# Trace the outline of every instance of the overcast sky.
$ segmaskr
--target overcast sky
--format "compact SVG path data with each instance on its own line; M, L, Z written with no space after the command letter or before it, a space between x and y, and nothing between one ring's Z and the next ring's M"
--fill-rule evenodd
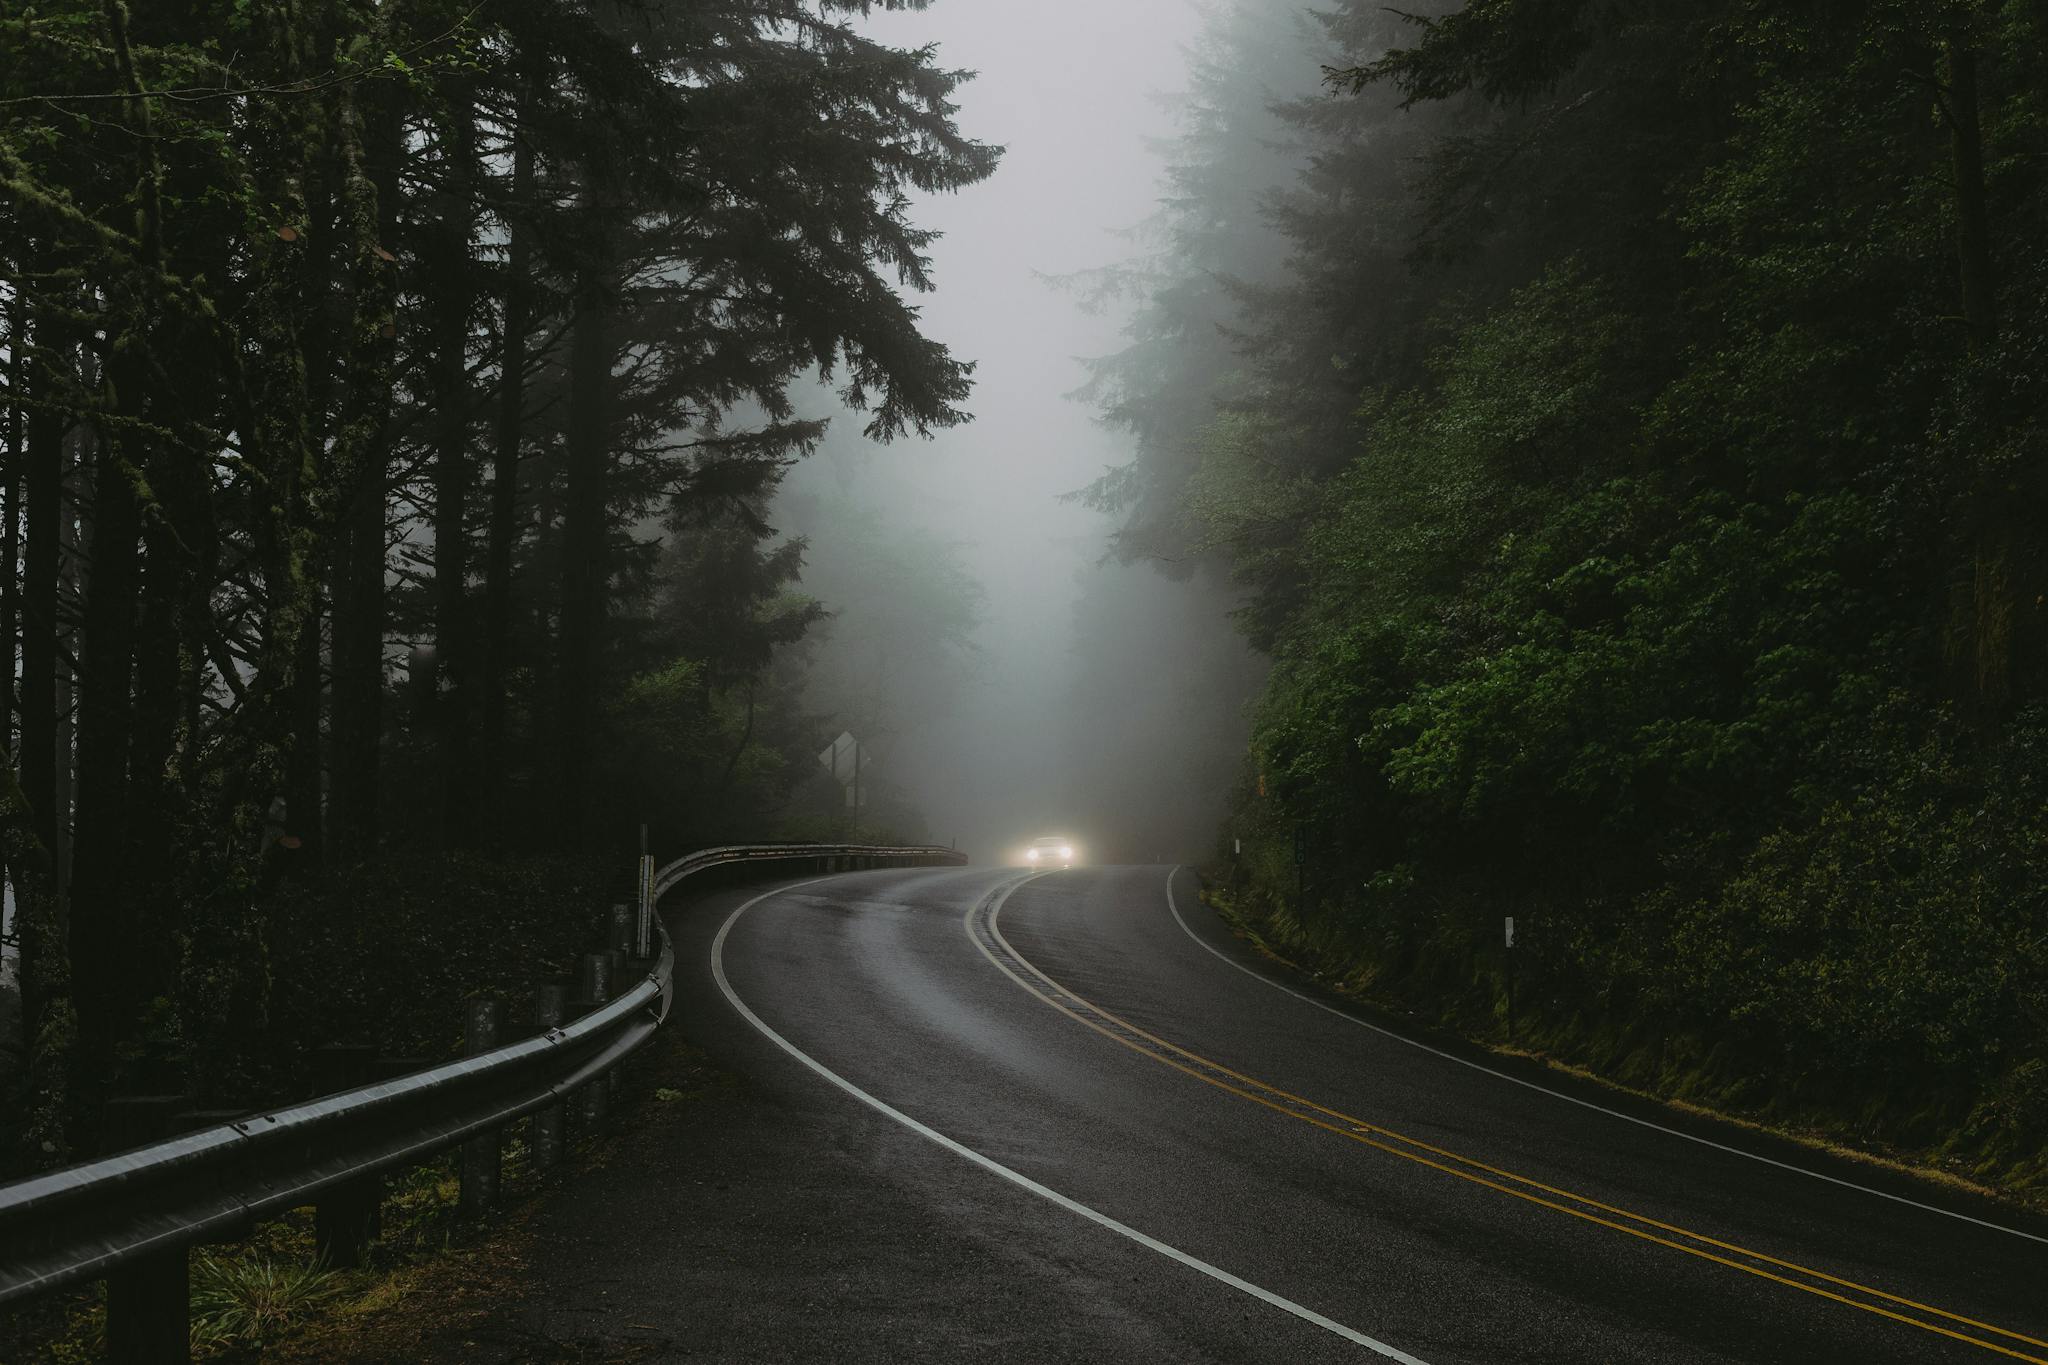
M1146 142L1172 127L1156 96L1177 89L1198 17L1189 0L941 0L928 11L875 15L868 29L899 47L938 43L941 64L980 73L961 91L959 124L968 135L1007 148L998 172L978 187L918 203L915 219L946 234L933 250L938 290L923 299L927 332L978 364L970 425L868 457L917 488L902 514L962 543L965 560L989 591L980 680L954 712L893 757L894 776L911 788L941 841L953 837L985 859L1040 831L1070 833L1058 804L1057 746L1044 742L1067 700L1073 607L1082 573L1099 553L1103 519L1055 499L1129 457L1128 437L1099 428L1090 409L1065 398L1085 377L1075 358L1117 349L1119 318L1088 316L1039 278L1105 265L1130 253L1118 234L1153 211L1159 167Z

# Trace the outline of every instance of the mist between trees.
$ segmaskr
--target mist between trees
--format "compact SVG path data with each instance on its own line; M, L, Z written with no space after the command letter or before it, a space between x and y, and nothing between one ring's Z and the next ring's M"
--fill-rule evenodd
M2048 477L2048 31L2041 6L1966 0L1862 6L1501 1L1399 13L1363 0L1319 7L1237 0L1209 21L1150 254L1077 285L1135 305L1128 348L1096 363L1095 397L1138 447L1088 495L1119 518L1122 553L1231 578L1245 635L1272 659L1220 859L1244 839L1227 886L1245 918L1290 952L1435 1018L1500 1039L1510 1026L1502 916L1516 916L1517 1037L1637 1082L1935 1157L2018 1185L2040 1180L2048 1137L2048 543L2042 528Z
M882 834L889 809L853 811L814 758L846 709L886 726L867 664L816 640L832 609L797 586L805 549L767 519L782 472L826 436L816 390L868 441L920 436L964 421L971 367L919 332L911 297L932 284L909 198L981 181L998 155L955 129L951 99L961 76L854 30L862 4L812 0L648 6L568 0L305 4L54 2L0 20L0 299L7 392L2 636L19 641L5 853L18 911L22 1007L4 1108L11 1161L45 1165L94 1146L99 1102L122 1089L180 1087L211 1103L256 1102L288 1086L321 1028L386 1029L386 1043L447 1047L446 988L509 983L554 968L630 866L642 821L665 852L736 836ZM913 578L925 596L875 628L925 661L948 652L975 595L935 544L909 564L827 516L810 524L857 581L885 597ZM820 648L831 678L801 677Z

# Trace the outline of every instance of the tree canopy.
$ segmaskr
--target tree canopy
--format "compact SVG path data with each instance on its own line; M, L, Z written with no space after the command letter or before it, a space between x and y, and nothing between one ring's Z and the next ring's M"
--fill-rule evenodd
M778 479L825 428L794 416L793 388L829 384L878 441L963 423L972 366L920 332L914 296L931 287L930 232L912 219L911 195L962 188L990 175L999 153L958 131L952 99L964 75L864 33L871 0L645 5L629 0L512 0L505 3L53 0L0 21L0 324L5 330L5 620L20 649L6 863L20 902L28 1065L17 1142L37 1162L93 1142L98 1103L154 1065L179 1066L196 1094L250 1094L273 990L264 941L272 904L380 860L426 852L630 851L643 821L666 846L711 835L733 811L773 812L798 782L770 752L808 752L828 721L767 686L777 655L827 614L793 589L804 552L764 516ZM762 703L790 712L755 726Z

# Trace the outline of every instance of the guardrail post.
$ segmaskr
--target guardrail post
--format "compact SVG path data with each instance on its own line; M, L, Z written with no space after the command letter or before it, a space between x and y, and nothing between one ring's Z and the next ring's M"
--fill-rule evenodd
M362 1266L364 1247L379 1231L383 1186L382 1175L371 1175L345 1182L323 1193L315 1206L315 1256L324 1266L334 1269L352 1269Z
M564 1133L565 1107L561 1104L551 1104L535 1112L529 1120L527 1140L533 1165L538 1170L548 1169L559 1163L565 1150ZM564 987L557 981L540 986L535 1003L532 1022L542 1032L559 1027L564 1021Z
M106 1356L111 1365L183 1365L190 1360L189 1292L189 1248L180 1246L138 1258L107 1276ZM117 1098L108 1103L104 1120L104 1145L109 1152L124 1150L169 1136L175 1114L189 1102L184 1096L161 1095Z
M461 1216L468 1219L479 1219L488 1215L495 1204L502 1172L502 1129L491 1128L466 1141L462 1146L459 1167L460 1189L458 1206ZM465 1023L465 1053L473 1057L496 1046L498 1030L498 1005L494 999L473 998L468 1001Z
M110 1274L107 1283L107 1358L111 1365L183 1365L190 1360L189 1296L190 1292L188 1248L182 1247L145 1256Z
M581 996L590 1009L595 1009L611 998L612 993L611 960L607 953L593 953L584 955L582 962ZM601 1132L607 1116L609 1095L608 1077L600 1076L584 1086L581 1099L581 1115L587 1132Z
M328 1268L349 1269L361 1266L365 1244L378 1233L384 1180L380 1174L353 1179L323 1192L315 1207L315 1255ZM370 1045L328 1044L316 1050L313 1071L316 1094L324 1095L349 1090L369 1082L376 1069L376 1049Z
M625 953L615 948L605 953L608 960L607 983L607 999L622 993L628 980L627 971L629 959ZM618 1101L623 1092L624 1067L622 1063L611 1068L603 1078L609 1100Z

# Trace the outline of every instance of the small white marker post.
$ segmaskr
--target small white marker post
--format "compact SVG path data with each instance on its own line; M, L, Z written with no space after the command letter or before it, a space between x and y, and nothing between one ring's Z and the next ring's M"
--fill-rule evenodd
M637 917L635 941L635 955L642 959L652 958L655 866L652 855L643 853L639 862L637 881Z
M1515 918L1507 915L1504 919L1504 950L1506 977L1506 1022L1507 1040L1512 1045L1514 1038L1514 977L1512 949L1515 941Z

